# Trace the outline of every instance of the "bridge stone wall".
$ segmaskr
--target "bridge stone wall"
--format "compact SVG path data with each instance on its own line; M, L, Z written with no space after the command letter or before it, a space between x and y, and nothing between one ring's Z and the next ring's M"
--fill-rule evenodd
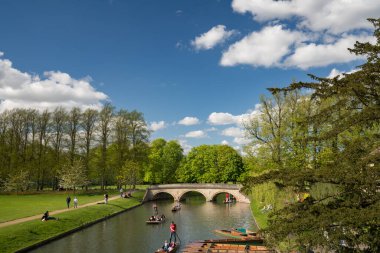
M147 190L145 194L144 201L150 201L154 199L157 195L161 193L165 193L169 194L173 197L175 201L180 201L184 194L191 191L201 193L206 199L206 201L213 201L216 196L221 193L227 193L231 194L235 197L237 202L250 203L250 199L239 191L242 187L241 185L221 184L166 184L164 185L156 185L150 186Z

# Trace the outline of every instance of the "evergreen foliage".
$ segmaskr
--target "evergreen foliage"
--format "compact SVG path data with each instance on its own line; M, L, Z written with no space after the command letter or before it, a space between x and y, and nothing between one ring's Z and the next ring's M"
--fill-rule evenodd
M308 83L302 82L294 83L283 89L270 89L274 96L285 95L300 89L310 89L314 91L309 99L313 109L300 118L292 121L302 133L292 137L294 142L302 144L307 152L302 163L296 162L297 156L292 157L288 162L284 162L275 167L271 167L263 173L251 176L245 181L246 190L250 190L253 185L265 182L273 182L281 189L290 189L296 194L307 193L307 197L273 212L269 221L269 228L263 231L269 243L278 247L289 241L287 249L310 249L358 252L380 252L380 245L380 147L380 19L370 19L375 28L374 34L377 40L375 44L356 42L351 52L367 59L358 71L333 78L322 78L311 75L315 82ZM316 194L312 192L313 186L325 184L332 188L324 193ZM283 147L284 152L294 153L296 151ZM299 99L299 104L308 99Z

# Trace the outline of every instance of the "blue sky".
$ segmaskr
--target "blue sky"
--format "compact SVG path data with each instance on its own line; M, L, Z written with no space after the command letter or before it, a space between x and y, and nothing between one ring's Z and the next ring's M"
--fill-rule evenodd
M379 1L363 0L350 1L346 0L298 0L274 2L270 0L191 0L135 0L85 0L51 1L1 0L0 8L0 111L17 107L52 108L59 105L68 108L74 106L99 108L103 102L108 100L119 109L137 110L143 112L147 121L153 130L152 138L178 139L186 150L203 143L210 144L227 143L237 148L247 142L242 133L241 121L251 115L256 115L260 95L268 94L266 88L284 86L295 80L308 80L306 74L311 73L321 76L327 76L353 70L362 61L346 51L356 40L371 40L371 26L365 19L380 13Z

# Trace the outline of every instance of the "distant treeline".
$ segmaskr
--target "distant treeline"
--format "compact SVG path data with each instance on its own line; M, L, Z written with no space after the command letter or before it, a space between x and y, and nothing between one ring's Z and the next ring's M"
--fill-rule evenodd
M110 104L105 104L103 108L99 111L92 109L83 110L76 108L69 110L58 108L51 111L40 111L33 109L17 109L1 112L0 117L0 187L4 190L42 190L47 187L54 190L64 186L78 187L87 184L98 184L103 188L108 185L133 185L141 183L206 182L219 182L236 181L243 171L242 158L234 149L226 146L217 147L211 146L203 146L191 152L189 158L185 159L182 148L177 141L167 141L159 139L149 143L150 132L142 113L137 111L128 111L122 108L118 111ZM196 164L188 165L185 161L195 160L194 152L200 153ZM224 153L231 155L231 162L226 158ZM218 162L218 157L224 161ZM199 163L203 158L204 164Z

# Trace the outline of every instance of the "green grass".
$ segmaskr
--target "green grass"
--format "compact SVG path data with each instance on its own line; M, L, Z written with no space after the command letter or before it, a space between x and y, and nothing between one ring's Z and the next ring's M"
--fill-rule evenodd
M253 198L251 198L251 209L256 222L260 229L263 229L267 227L268 225L268 213L264 213L261 211L260 204L258 201Z
M46 192L42 193L33 194L17 195L0 195L0 201L1 205L0 212L0 223L3 222L17 219L36 215L44 213L46 210L51 211L63 209L67 208L66 203L66 198L69 193L61 192ZM78 199L79 205L103 200L103 192L99 191L90 191L88 192L79 192L75 195ZM108 193L111 197L115 195L119 194L119 192L115 190L109 190ZM74 195L70 192L71 200L71 208L73 205L73 199Z
M0 238L1 252L13 252L32 245L83 225L121 211L139 204L143 197L145 192L139 191L132 194L134 198L111 200L108 205L96 205L59 214L53 216L60 220L51 220L44 222L37 220L32 221L1 228L0 229Z

